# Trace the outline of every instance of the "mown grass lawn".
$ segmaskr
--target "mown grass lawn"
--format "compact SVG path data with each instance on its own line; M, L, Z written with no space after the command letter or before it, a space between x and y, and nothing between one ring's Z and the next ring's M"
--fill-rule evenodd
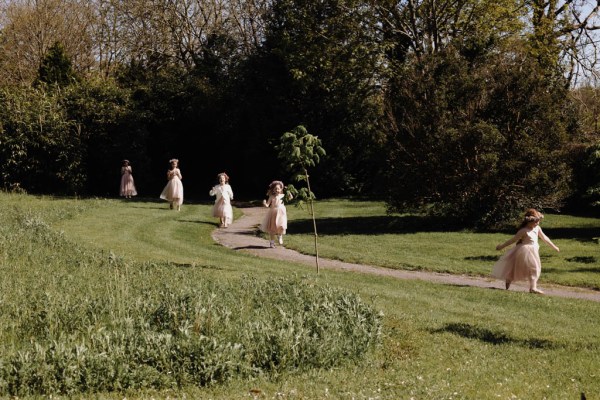
M408 215L387 215L384 204L380 202L345 200L318 201L315 208L318 220L319 242L319 252L322 257L400 269L423 270L480 276L488 276L494 263L502 253L495 250L496 245L510 239L517 229L501 232L475 232L455 227L442 220ZM600 218L588 218L548 213L542 223L543 230L562 251L557 254L540 240L540 252L542 260L542 273L540 284L549 283L600 289ZM314 239L311 222L306 211L288 206L290 221L286 246L307 254L314 254Z
M100 252L101 265L68 265L72 259L36 251L41 243L10 243L11 232L1 231L0 271L3 277L0 298L1 310L18 309L26 298L39 297L60 309L60 299L83 299L99 290L109 293L106 306L114 315L136 307L126 294L140 287L150 299L166 287L194 288L205 281L236 282L250 280L261 282L295 276L312 285L350 290L384 314L382 344L362 359L349 358L335 367L282 372L274 375L260 375L205 387L186 386L160 390L146 389L116 393L71 393L68 398L104 398L319 399L575 399L584 391L588 399L600 397L600 303L497 290L434 284L323 270L317 277L311 267L236 253L213 243L210 234L217 222L210 215L210 204L185 204L180 213L167 210L164 203L143 200L125 201L105 199L74 200L0 194L0 203L5 217L14 213L31 216L28 230L46 225L87 249ZM396 268L403 262L417 268L483 274L492 267L495 245L507 238L509 233L476 234L432 228L417 222L407 233L405 227L376 233L377 224L388 224L381 203L338 200L318 203L322 255L364 262L387 259ZM575 238L553 237L550 229L581 229L567 224L576 219L547 217L543 227L562 249L559 257L550 258L544 249L544 268L573 263L571 257L598 257L589 241L581 241L582 253L569 254L569 246L577 244ZM286 244L310 251L311 236L300 229L305 223L301 211L288 206L291 222ZM3 336L16 321L0 310L0 323ZM595 280L594 263L583 264L588 270L578 272L586 283ZM25 246L16 260L9 263L7 246ZM107 268L113 260L127 269ZM595 221L584 220L592 231L598 228ZM541 278L548 282L553 272L545 270ZM570 268L564 272L555 276L570 275Z

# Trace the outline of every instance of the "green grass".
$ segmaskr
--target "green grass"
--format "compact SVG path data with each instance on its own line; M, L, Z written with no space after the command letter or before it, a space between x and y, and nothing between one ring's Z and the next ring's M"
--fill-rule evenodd
M495 250L496 245L504 242L514 235L516 229L503 232L475 232L457 228L442 219L393 214L387 216L383 203L377 202L342 200L318 201L315 208L318 220L320 256L355 263L361 263L399 269L422 270L479 276L488 276L494 263L502 253ZM543 230L562 251L558 254L540 240L540 253L542 260L542 275L540 283L551 283L600 289L600 219L548 214L542 223ZM314 240L312 225L305 210L288 207L290 218L286 246L307 254L314 254Z
M15 314L44 316L43 308L35 314L29 305L41 300L63 320L94 298L106 315L126 315L141 306L134 299L156 298L165 287L185 293L209 284L216 288L234 287L240 282L257 282L257 286L292 276L318 288L330 287L355 293L366 303L383 312L383 333L381 345L361 359L352 358L330 367L286 370L277 374L237 378L203 388L192 385L159 390L141 389L68 396L72 398L121 398L304 399L510 399L577 399L582 391L594 399L600 392L597 372L600 368L600 303L588 301L537 296L516 292L435 284L324 270L317 277L312 267L236 253L213 243L209 233L217 226L208 204L184 205L180 213L167 211L164 203L138 201L53 199L0 194L1 218L20 218L31 234L31 242L14 242L23 235L7 231L9 224L0 225L0 265L3 278L0 284L0 326L6 330L18 320ZM331 232L324 228L321 241L338 240L336 257L342 258L347 251L346 239L357 236L365 253L389 252L403 236L423 235L418 242L426 241L434 231L415 229L428 225L417 221L408 233L398 229L389 231L391 247L380 245L371 220L357 233L357 219L363 215L382 222L386 218L382 204L371 202L335 201L318 203L317 211L328 218L355 218L351 222L331 225ZM509 238L505 233L458 236L473 240L490 235L477 252L463 243L448 252L458 263L472 255L496 255L494 245ZM294 221L305 217L300 210L287 207L292 218L286 244L312 244L310 234L297 233ZM567 217L557 226L553 215L543 221L546 228L570 229L585 222L597 226L587 218L571 226ZM430 247L421 247L424 258L444 264L443 255L435 256L435 239ZM563 257L572 239L557 238ZM95 325L83 325L74 332L85 336ZM469 233L452 230L440 233L445 238ZM585 281L592 281L595 273L583 270ZM14 338L15 344L27 345L28 337ZM59 252L53 253L39 250L56 245ZM490 268L493 261L483 260L481 268ZM418 261L418 250L405 250ZM59 305L63 295L71 301ZM77 245L63 247L63 240ZM418 245L408 240L407 247ZM544 268L551 260L544 258Z

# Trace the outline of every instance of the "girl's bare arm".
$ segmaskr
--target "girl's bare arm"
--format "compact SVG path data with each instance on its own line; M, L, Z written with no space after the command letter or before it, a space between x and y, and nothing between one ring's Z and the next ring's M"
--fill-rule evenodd
M500 250L516 242L522 238L526 233L525 229L521 229L510 239L507 241L497 246L496 245L496 250Z
M543 232L541 228L540 228L538 232L538 237L540 238L552 248L556 251L559 252L560 250Z

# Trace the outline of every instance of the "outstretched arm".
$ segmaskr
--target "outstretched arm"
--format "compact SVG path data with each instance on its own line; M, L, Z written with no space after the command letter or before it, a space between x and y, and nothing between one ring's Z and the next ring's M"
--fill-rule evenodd
M538 232L538 237L540 238L552 248L556 251L560 253L560 249L544 234L541 228L540 228Z
M525 234L527 232L523 229L521 229L510 239L507 241L497 246L496 245L496 250L500 250L516 242L522 238Z

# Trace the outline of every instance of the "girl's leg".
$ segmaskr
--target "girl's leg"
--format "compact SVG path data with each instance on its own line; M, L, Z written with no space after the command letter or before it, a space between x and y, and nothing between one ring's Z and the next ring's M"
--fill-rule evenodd
M278 243L281 245L283 245L283 238L282 234L278 234L277 237L278 239Z
M275 236L274 234L270 234L270 247L273 248L275 247L274 236Z
M533 277L532 276L529 280L530 284L530 290L529 288L530 293L541 294L543 294L543 291L542 291L537 288L537 279Z
M511 280L506 279L508 280L505 281L505 286L507 291L508 290L511 284Z

